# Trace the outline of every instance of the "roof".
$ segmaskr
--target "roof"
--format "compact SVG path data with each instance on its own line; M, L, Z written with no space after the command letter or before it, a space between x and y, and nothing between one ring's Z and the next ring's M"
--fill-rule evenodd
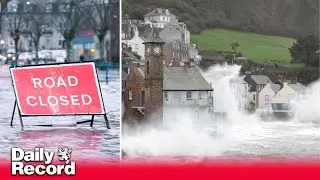
M133 61L140 61L140 60L137 54L131 51L123 50L122 51L122 56L125 60L124 56L125 58L125 56L128 57Z
M204 78L200 72L199 68L194 66L195 67L189 67L179 66L181 67L176 66L173 66L169 67L164 67L164 79L163 90L166 91L175 91L179 90L186 91L213 91L213 89L209 84Z
M306 87L299 83L294 83L296 84L289 84L287 85L295 91L299 93L302 93L306 91Z
M148 13L144 15L145 17L148 16L146 17L151 16L164 15L168 15L175 16L167 9L157 8Z
M251 78L254 82L255 80L255 83L260 84L265 84L272 83L272 82L267 76L263 75L252 75Z
M162 40L159 35L159 30L154 28L153 28L151 32L149 37L147 37L147 38L143 44L150 43L156 43L165 44L165 41Z
M278 84L271 84L270 87L276 94L281 88L282 87Z
M230 81L230 83L236 83L243 84L247 84L247 82L243 79L246 77L235 77L237 78L232 78Z

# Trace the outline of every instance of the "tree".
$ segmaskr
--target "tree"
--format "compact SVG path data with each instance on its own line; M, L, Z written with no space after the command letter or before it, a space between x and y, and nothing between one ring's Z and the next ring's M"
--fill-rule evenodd
M231 47L234 53L233 54L232 65L233 63L233 62L235 59L235 54L236 54L239 47L240 47L240 43L235 41L231 43Z
M99 43L99 58L103 59L104 58L105 40L106 35L108 30L109 30L111 21L111 11L110 4L108 1L104 0L96 1L97 0L92 0L90 1L91 5L87 6L87 8L82 9L86 12L82 13L87 16L86 17L87 21L92 29L95 33L98 39Z
M71 41L75 38L76 32L82 19L83 19L83 16L80 11L81 5L82 0L61 0L56 2L56 3L59 7L59 13L56 13L56 16L54 16L54 21L52 22L56 22L57 30L63 35L64 39L64 43L66 48L67 54L67 61L70 61L71 57L72 49Z
M33 7L32 11L34 12L27 14L26 15L25 20L27 29L25 33L29 34L32 41L34 45L35 49L36 60L36 64L38 64L39 60L38 54L39 48L39 42L42 35L48 32L49 22L50 22L48 17L45 13L45 9L39 4L32 6Z
M314 35L309 35L298 39L297 40L289 50L293 62L302 62L306 64L307 65L314 66L318 66L319 64L319 57L317 53L316 53L319 49L319 40L318 36Z
M236 42L232 42L231 45L231 47L234 53L237 53L238 48L240 47L240 43L235 41Z
M14 3L6 10L8 11L4 14L3 14L5 22L5 25L9 33L11 38L13 39L15 48L15 56L17 60L19 55L18 50L18 45L20 38L21 33L22 31L25 27L23 16L23 14L21 14L21 5L18 3Z

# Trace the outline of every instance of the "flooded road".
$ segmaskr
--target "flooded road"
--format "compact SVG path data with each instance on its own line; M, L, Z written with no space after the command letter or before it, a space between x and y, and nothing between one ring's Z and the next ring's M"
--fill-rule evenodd
M17 112L16 113L13 127L10 127L11 116L15 99L8 68L7 66L1 66L0 71L0 143L0 157L5 157L9 155L12 147L20 147L26 149L31 149L37 147L42 147L48 149L56 150L60 147L67 147L73 149L72 156L76 159L83 159L94 158L109 159L112 161L118 161L120 140L119 138L120 126L120 90L119 88L120 78L118 70L110 70L109 75L113 77L109 83L103 82L100 83L106 109L107 115L111 129L107 129L103 116L96 116L92 129L90 123L82 124L75 127L44 127L34 126L32 125L47 124L61 124L61 122L68 122L68 124L73 124L79 121L87 120L91 119L91 116L76 116L54 117L23 117L23 121L25 126L23 132L21 129L20 123ZM104 76L106 72L99 72L99 76ZM103 77L98 78L103 80Z

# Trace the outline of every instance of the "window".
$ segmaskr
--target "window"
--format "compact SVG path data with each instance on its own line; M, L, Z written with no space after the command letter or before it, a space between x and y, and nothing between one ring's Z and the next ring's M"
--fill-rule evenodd
M269 95L265 95L265 101L269 101Z
M50 3L46 4L46 11L47 13L51 13L52 11L52 5L53 4Z
M199 99L202 99L202 92L199 92Z
M164 92L165 99L167 100L168 98L168 92Z
M253 99L255 102L255 95L253 95Z
M61 46L63 45L63 40L59 40L58 42L60 47Z
M187 91L186 94L186 98L187 100L191 100L192 98L192 92L191 91Z
M132 99L132 90L129 90L129 95L128 93L129 97L130 102Z
M139 44L135 44L135 50L138 50L139 48Z

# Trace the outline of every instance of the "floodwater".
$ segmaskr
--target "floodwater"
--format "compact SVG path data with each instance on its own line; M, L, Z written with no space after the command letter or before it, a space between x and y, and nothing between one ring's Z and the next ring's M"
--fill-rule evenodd
M110 70L109 74L112 78L110 82L100 82L101 89L103 96L108 119L111 129L107 129L103 116L96 116L92 129L89 123L67 127L60 124L73 124L78 121L87 120L91 119L91 116L77 116L55 117L23 117L24 127L25 125L23 132L21 129L20 122L16 111L13 128L10 125L11 116L15 99L8 68L7 66L0 66L0 108L0 157L7 157L10 153L12 147L19 147L25 149L32 149L36 147L42 147L50 150L56 150L60 147L67 147L72 149L72 158L81 159L88 159L93 158L96 160L100 159L114 161L119 161L119 153L120 139L119 135L120 129L120 87L119 85L120 81L119 70ZM54 127L45 127L33 126L40 124L52 124L57 125ZM99 79L103 79L105 72L99 72Z
M200 114L198 119L193 118L192 111L186 112L178 107L174 109L167 116L171 117L164 120L164 126L160 128L151 126L150 127L141 129L133 133L128 128L124 128L122 139L122 147L128 156L134 157L149 156L186 157L211 158L231 158L250 157L254 158L265 157L284 158L288 157L293 158L300 158L311 157L320 160L320 113L319 109L320 101L320 82L311 85L312 92L303 100L294 104L294 117L287 121L280 121L276 119L272 119L268 121L262 121L259 114L247 114L243 111L238 109L238 103L234 92L231 88L229 83L231 78L238 77L240 68L239 66L232 66L223 65L214 67L203 73L207 81L211 82L214 89L215 108L228 113L224 119L213 116L209 116L205 114Z

